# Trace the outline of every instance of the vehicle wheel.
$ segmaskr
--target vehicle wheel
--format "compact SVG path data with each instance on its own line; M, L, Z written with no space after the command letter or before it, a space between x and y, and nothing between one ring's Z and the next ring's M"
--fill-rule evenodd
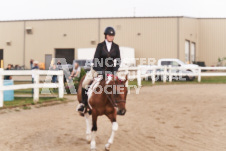
M162 77L160 76L156 76L155 79L156 77L156 81L162 81Z
M150 76L148 76L148 81L152 81L152 77Z
M192 77L187 76L186 79L186 81L194 81L195 77L194 76Z
M155 76L155 80L157 81L161 81L161 76ZM150 75L148 78L148 81L152 81L152 77Z
M192 81L196 78L194 76L186 76L186 81ZM188 70L186 71L192 72L192 70Z

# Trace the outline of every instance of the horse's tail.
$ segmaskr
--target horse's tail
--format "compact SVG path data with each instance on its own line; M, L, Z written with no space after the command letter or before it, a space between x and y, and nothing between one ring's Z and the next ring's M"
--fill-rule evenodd
M77 98L79 103L81 103L82 99L82 84L84 80L85 76L85 74L81 79L79 83L78 89L77 92L78 90L77 94Z

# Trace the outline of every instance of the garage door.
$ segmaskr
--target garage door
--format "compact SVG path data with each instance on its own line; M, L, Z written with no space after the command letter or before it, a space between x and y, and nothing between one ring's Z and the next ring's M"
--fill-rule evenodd
M65 58L67 63L70 64L72 64L74 59L74 49L55 49L55 58Z
M0 68L3 68L3 51L4 50L0 49Z

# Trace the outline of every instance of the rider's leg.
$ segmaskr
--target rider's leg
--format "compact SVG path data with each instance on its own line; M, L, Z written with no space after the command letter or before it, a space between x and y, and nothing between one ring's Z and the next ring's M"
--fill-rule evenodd
M86 93L87 90L83 88L82 89L82 100L78 109L77 108L78 112L83 113L85 113L85 106L87 106L87 101L88 97Z
M86 93L88 89L88 87L91 81L93 80L94 74L95 73L93 69L91 69L86 75L84 81L83 79L82 88L82 100L80 104L80 105L77 110L79 111L77 112L84 113L86 108L85 108L88 104L88 97Z

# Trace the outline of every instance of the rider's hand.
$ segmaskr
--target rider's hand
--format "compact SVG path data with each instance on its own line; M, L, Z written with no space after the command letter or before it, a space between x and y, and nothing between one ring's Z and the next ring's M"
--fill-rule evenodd
M113 80L113 77L108 75L107 78L109 81Z

